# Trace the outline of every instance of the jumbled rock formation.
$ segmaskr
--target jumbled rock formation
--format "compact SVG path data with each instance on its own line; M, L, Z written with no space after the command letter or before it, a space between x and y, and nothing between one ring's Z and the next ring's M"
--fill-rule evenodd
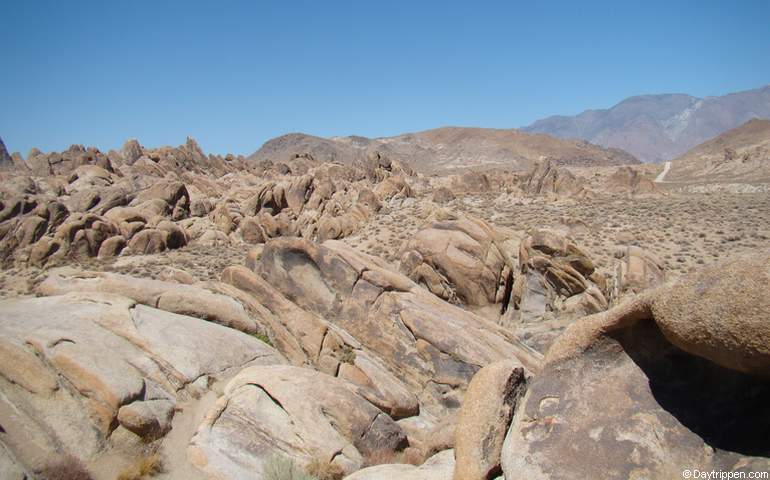
M628 293L635 294L660 285L665 282L665 272L662 261L652 253L636 246L625 246L616 248L615 255L617 261L612 288L612 298L619 298Z
M627 166L621 166L611 175L606 179L605 191L611 193L622 193L630 195L656 194L660 192L653 180L642 175L637 169Z
M536 369L537 362L513 340L511 335L495 324L440 300L420 287L408 278L389 269L382 260L360 253L338 241L327 241L320 245L298 239L277 239L265 245L258 271L270 284L298 306L338 325L381 358L392 372L419 395L421 409L439 416L458 407L470 379L480 367L499 359L520 356L525 365ZM462 338L455 335L458 331L466 332Z
M136 442L155 440L168 432L176 403L203 395L215 379L250 365L269 365L286 363L278 352L253 337L213 323L148 307L121 296L87 292L39 298L0 301L0 420L3 442L18 461L31 470L41 470L54 454L71 455L85 461L112 448L118 438L134 438Z
M500 463L503 444L508 428L521 398L525 392L527 387L525 372L515 362L501 361L489 365L481 369L473 378L465 395L456 429L454 447L456 463L452 480L483 480L496 477L502 473Z
M521 188L526 194L537 195L578 196L586 192L584 182L567 169L562 167L558 167L549 159L545 159L536 163L532 170L521 179Z
M0 168L0 262L6 265L43 267L91 257L109 258L121 255L155 254L193 244L210 246L246 243L257 244L282 236L299 236L313 240L340 239L358 230L378 212L384 202L398 202L413 195L409 179L414 172L378 157L365 165L347 165L317 162L309 155L276 165L268 161L252 167L239 157L205 155L195 141L190 138L180 147L143 148L136 140L129 140L120 151L104 152L76 145L64 152L43 153L33 149L24 168Z
M246 368L228 383L223 395L211 410L191 441L188 455L193 464L217 478L262 478L265 463L269 462L277 455L290 457L299 465L307 465L314 461L337 465L342 472L350 473L361 468L364 456L378 450L393 452L405 448L407 444L405 434L393 419L356 394L349 383L312 370L286 366Z
M433 222L421 228L407 243L401 258L400 271L439 297L453 303L482 306L502 302L506 285L512 281L512 273L506 264L504 253L500 251L497 232L483 220L472 217L463 217L458 219Z
M531 347L544 352L553 340L574 320L585 315L605 310L608 306L604 293L606 281L596 269L594 263L585 252L568 239L552 231L540 230L521 240L519 255L519 271L516 275L505 314L502 319L503 325L513 331L518 338Z
M770 302L766 293L770 275L770 254L766 253L749 258L736 259L693 273L675 284L647 292L613 309L584 318L567 329L548 351L545 369L533 378L506 438L501 462L506 478L554 479L586 476L603 479L626 478L675 478L686 468L747 472L770 469L768 445L763 441L770 429L770 411L765 400L770 392L770 325L767 320Z

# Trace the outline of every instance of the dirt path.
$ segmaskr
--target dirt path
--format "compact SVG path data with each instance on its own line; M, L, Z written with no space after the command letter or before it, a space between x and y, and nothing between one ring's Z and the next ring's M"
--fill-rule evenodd
M670 160L665 163L663 171L655 178L654 182L657 183L661 183L663 182L666 175L670 169L672 164Z

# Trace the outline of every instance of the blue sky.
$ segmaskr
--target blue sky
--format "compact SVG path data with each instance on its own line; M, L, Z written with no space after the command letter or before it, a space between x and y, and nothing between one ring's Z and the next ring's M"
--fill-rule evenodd
M33 146L46 150L60 150L75 142L107 150L134 136L147 146L183 143L187 135L195 137L206 151L250 154L272 136L298 131L324 136L345 135L384 136L448 125L507 128L523 126L550 114L574 114L588 108L606 108L632 94L673 92L712 96L770 84L770 1L634 1L583 2L319 1L72 1L0 0L0 135L10 150L25 153Z

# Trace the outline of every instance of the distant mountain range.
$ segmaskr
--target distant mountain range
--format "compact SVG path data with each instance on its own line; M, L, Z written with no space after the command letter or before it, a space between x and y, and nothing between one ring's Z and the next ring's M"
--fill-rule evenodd
M514 129L498 129L446 127L390 137L372 139L358 136L323 138L299 133L288 134L269 140L256 152L248 158L253 161L269 160L274 161L284 161L299 155L310 154L317 160L350 163L363 159L372 152L377 152L404 163L419 171L432 172L472 167L479 168L503 167L518 170L527 170L537 161L547 157L557 164L577 166L603 166L640 163L637 159L625 151L597 146L581 140L565 140L546 135L527 133Z
M761 88L715 97L700 98L683 94L644 95L631 97L608 109L600 110L589 110L575 116L552 116L535 122L522 130L528 132L544 133L558 137L582 139L598 145L623 149L644 162L659 162L673 159L695 146L728 130L737 127L754 118L770 118L770 85Z

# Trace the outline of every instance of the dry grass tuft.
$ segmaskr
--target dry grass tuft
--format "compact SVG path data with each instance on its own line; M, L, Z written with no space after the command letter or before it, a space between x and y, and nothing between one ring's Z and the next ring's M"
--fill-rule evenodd
M67 455L57 461L46 466L40 473L39 478L42 480L92 480L93 478L84 465L79 459L71 455Z
M291 459L278 456L274 456L266 462L263 471L263 480L316 480L314 477L302 471Z
M341 480L345 475L345 471L338 465L316 459L306 466L306 472L318 480Z
M163 461L161 455L156 451L149 452L138 457L118 475L117 480L138 480L156 475L164 472Z

